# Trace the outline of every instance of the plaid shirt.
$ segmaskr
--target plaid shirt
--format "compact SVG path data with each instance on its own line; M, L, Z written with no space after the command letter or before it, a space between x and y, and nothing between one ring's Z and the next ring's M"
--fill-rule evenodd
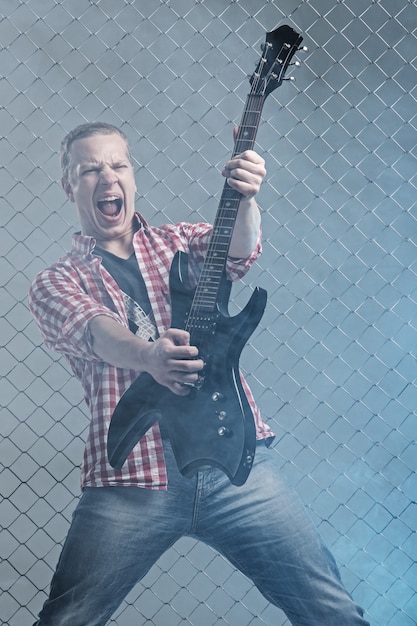
M90 319L98 315L107 315L128 328L128 321L122 292L114 280L102 265L100 257L94 254L95 239L74 233L72 250L53 265L39 273L31 287L29 297L30 307L47 347L65 355L76 377L80 380L91 416L82 469L81 486L135 486L166 490L167 478L162 443L158 425L154 425L134 448L121 470L115 470L108 463L106 447L108 428L112 414L120 397L141 372L118 368L102 361L94 352L89 326ZM196 282L211 234L211 225L203 223L195 224L181 223L151 228L138 213L140 227L134 236L135 253L147 288L158 333L163 334L170 324L169 270L175 253L180 250L188 254L190 278ZM236 280L242 277L260 254L261 246L259 241L257 247L249 258L242 260L228 260L227 270L229 279ZM254 414L258 439L272 437L272 431L261 418L247 384L243 380L246 393Z

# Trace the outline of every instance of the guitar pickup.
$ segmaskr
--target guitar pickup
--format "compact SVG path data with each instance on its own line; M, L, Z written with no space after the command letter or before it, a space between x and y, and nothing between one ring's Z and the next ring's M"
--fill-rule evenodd
M217 314L197 315L193 315L193 331L206 332L214 333L218 322L219 316L218 312Z

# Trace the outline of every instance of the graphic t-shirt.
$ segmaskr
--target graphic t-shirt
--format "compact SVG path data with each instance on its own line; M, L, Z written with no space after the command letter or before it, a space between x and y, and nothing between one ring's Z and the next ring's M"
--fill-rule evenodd
M149 298L143 278L134 253L127 259L121 258L103 249L96 246L94 253L102 257L102 264L115 280L123 294L130 330L135 334L145 340L155 340L157 336L157 332L152 313Z

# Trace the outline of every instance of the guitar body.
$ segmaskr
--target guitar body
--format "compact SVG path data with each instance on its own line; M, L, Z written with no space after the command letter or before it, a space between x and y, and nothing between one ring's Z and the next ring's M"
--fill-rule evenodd
M190 477L203 466L215 466L221 469L235 486L243 484L249 474L255 454L256 436L253 414L242 385L239 370L239 362L241 351L261 319L266 303L266 291L256 288L245 308L238 314L232 317L227 314L227 300L231 285L224 281L224 302L220 301L216 312L201 319L197 333L200 339L191 342L199 348L199 353L206 363L199 386L190 388L190 393L185 396L178 396L159 384L147 373L141 374L121 398L111 420L108 438L109 460L113 467L121 468L127 456L139 440L155 422L163 420L170 439L179 470L185 476ZM194 292L188 287L186 255L178 252L172 264L170 275L170 289L172 304L172 328L185 328Z
M185 396L178 396L159 384L147 373L142 374L122 396L112 417L108 438L108 456L111 466L120 469L136 444L155 422L160 421L168 433L179 469L184 476L191 476L203 466L219 467L235 485L242 485L248 477L254 458L256 439L254 418L241 382L239 370L239 361L242 349L261 319L266 303L266 291L256 288L246 306L238 315L230 317L227 311L231 284L225 278L225 267L242 196L230 186L226 180L200 276L195 290L189 287L186 255L178 253L174 259L170 274L170 289L172 308L171 327L187 330L190 334L190 344L197 346L205 365L198 384L190 387L190 393ZM250 80L251 86L235 142L233 157L253 148L264 101L267 95L282 84L285 72L303 38L289 26L282 25L267 34L260 61Z

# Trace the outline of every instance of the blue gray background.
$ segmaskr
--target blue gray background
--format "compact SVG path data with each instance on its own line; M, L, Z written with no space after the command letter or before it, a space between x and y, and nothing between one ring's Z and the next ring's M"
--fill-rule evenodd
M416 584L416 375L417 318L416 209L416 6L411 0L275 0L22 0L0 0L0 273L1 287L0 310L0 524L0 618L9 626L30 625L44 600L79 491L79 468L88 419L78 383L72 378L63 359L44 349L27 307L27 289L36 272L64 252L77 225L73 206L67 202L59 184L58 148L63 135L79 122L100 119L119 124L130 137L138 175L138 207L152 222L213 219L223 183L219 172L232 151L232 125L238 123L248 88L246 74L252 74L265 32L284 22L301 32L310 52L297 55L303 65L292 72L297 82L287 82L267 99L256 146L267 162L268 175L258 198L263 211L264 254L245 282L233 288L232 312L245 304L255 284L268 289L269 299L266 314L241 359L263 412L278 433L274 451L338 560L345 584L364 607L373 626L414 626L417 621ZM119 626L174 626L178 624L248 626L289 624L279 610L270 607L249 582L209 547L184 539L166 554L128 597L110 623Z

